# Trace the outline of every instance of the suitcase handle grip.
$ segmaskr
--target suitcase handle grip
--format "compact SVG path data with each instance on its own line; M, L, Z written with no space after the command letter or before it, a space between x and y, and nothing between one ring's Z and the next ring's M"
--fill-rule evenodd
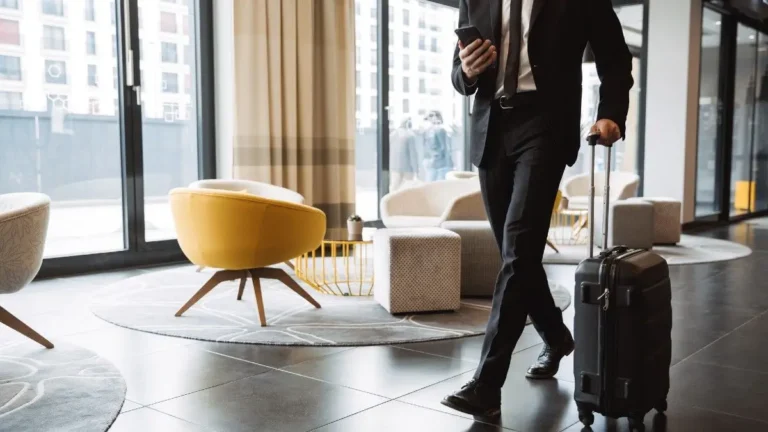
M604 208L603 213L602 247L603 251L607 250L609 206L610 181L611 163L611 154L612 146L598 143L600 134L597 132L592 132L586 137L591 150L590 186L589 203L589 258L593 258L594 252L594 225L595 219L594 215L595 195L595 162L596 148L598 144L605 146L605 154L604 158L606 170L605 175L603 198L603 204Z

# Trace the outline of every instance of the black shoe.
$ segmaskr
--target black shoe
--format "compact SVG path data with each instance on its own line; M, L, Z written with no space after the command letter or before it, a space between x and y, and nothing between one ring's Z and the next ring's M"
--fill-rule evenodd
M500 388L487 385L477 380L473 379L462 387L460 390L444 398L440 403L453 409L470 415L482 417L495 417L500 414L501 396Z
M565 333L561 342L556 345L546 345L539 356L537 361L527 370L526 377L532 379L548 379L554 377L558 371L560 362L562 358L569 355L574 351L575 345L571 334L569 330L565 327Z

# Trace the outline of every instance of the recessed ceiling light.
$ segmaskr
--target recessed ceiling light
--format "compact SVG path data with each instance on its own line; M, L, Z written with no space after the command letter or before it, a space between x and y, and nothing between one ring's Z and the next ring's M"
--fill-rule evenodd
M721 21L717 21L716 20L715 25L719 26L721 25Z
M749 39L754 40L755 38L755 36L754 35L750 35L749 38Z

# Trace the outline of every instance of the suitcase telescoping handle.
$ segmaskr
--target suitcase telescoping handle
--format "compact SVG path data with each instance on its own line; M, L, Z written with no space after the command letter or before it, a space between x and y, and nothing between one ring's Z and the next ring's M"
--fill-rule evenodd
M599 133L591 132L587 138L591 151L590 187L589 202L589 257L593 258L594 242L594 228L595 214L594 210L595 202L595 162L596 148L598 144ZM605 173L603 199L603 208L602 251L607 250L607 241L609 209L610 175L611 169L611 145L605 145L605 154L604 159L606 168Z

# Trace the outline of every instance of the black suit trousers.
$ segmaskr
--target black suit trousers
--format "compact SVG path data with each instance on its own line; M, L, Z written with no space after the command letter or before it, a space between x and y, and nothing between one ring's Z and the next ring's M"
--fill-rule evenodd
M490 118L486 157L479 167L481 189L488 217L501 253L502 263L494 292L491 312L482 349L480 362L474 378L490 385L502 386L505 380L514 348L530 315L535 327L545 342L553 342L562 337L564 325L561 311L555 306L542 263L554 202L566 164L563 150L553 138L543 119L542 110L534 105L502 110L495 102Z

